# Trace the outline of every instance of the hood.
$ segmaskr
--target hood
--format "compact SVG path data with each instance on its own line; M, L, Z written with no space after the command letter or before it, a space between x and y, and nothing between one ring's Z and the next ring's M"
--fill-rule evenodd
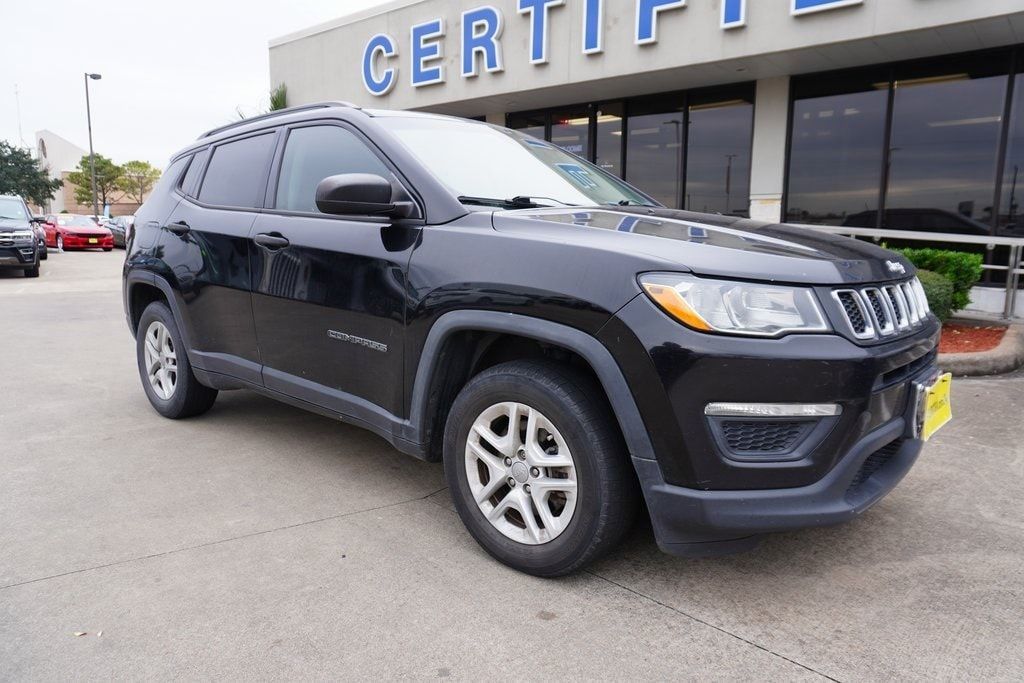
M651 270L662 269L729 278L809 284L849 284L904 279L915 271L914 267L903 257L866 242L790 225L766 223L735 217L647 207L581 207L495 212L493 220L494 228L500 231L524 231L544 233L548 238L567 241L579 240L591 247L598 240L608 248L648 256L652 261Z
M8 232L16 230L24 230L32 227L31 221L20 219L0 219L0 232Z

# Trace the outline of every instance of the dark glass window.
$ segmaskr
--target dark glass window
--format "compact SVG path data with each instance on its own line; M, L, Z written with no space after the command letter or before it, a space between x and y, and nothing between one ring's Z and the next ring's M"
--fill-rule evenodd
M589 159L589 127L590 119L589 106L580 106L552 113L550 142L571 153Z
M512 129L518 130L528 135L541 139L546 139L546 116L541 113L527 113L525 114L512 114L507 117L507 126Z
M666 206L678 209L682 190L682 142L684 131L683 94L641 99L629 103L626 137L626 180Z
M198 185L202 171L205 166L207 157L209 156L209 147L194 154L191 162L180 186L182 191L189 196L195 197L198 189Z
M271 152L274 148L276 134L270 133L239 140L220 145L215 148L199 194L200 201L218 206L241 207L258 207L264 187L266 172Z
M174 187L192 156L187 155L179 158L171 162L165 170L151 192L149 196L158 196L170 190Z
M366 173L378 175L389 179L393 176L383 163L356 134L347 129L331 125L298 128L291 130L288 136L282 160L276 195L275 207L282 210L306 212L317 212L315 201L316 187L324 178L334 175L348 173Z
M686 187L685 208L689 210L749 217L751 152L753 125L753 102L746 99L723 99L695 96L690 99L686 154Z
M947 233L990 234L996 166L1007 82L1007 60L986 56L977 58L960 57L935 64L925 63L898 70L895 85L889 158L889 181L886 196L883 227L889 227L898 214L900 223L921 230Z
M793 83L794 96L788 178L787 221L795 222L874 227L879 205L889 80L888 70L875 69L851 74L816 75Z
M1002 186L1000 194L1000 206L997 223L999 234L1007 236L1024 237L1024 220L1022 220L1022 205L1024 205L1024 49L1017 67L1018 74L1015 78L1011 113L1007 143L1006 159L1003 171Z
M623 105L619 103L607 103L600 106L596 114L596 125L595 156L594 163L607 172L621 178L622 174L621 162L622 158L623 132Z

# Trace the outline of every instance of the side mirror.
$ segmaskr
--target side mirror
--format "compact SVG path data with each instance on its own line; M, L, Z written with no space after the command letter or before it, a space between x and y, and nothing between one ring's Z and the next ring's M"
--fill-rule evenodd
M324 213L340 215L373 215L386 216L395 214L396 205L392 200L392 187L389 181L379 175L359 173L352 173L330 176L322 180L317 186L315 199L317 208Z
M46 221L45 217L39 216L33 216L30 218L30 222L38 224L46 224L47 221Z

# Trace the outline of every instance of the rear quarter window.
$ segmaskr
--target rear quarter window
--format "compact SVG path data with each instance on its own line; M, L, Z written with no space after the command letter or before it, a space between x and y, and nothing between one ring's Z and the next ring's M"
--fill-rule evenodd
M201 202L213 205L229 207L254 208L258 206L263 194L270 157L275 145L276 133L268 133L221 144L214 148L198 197Z

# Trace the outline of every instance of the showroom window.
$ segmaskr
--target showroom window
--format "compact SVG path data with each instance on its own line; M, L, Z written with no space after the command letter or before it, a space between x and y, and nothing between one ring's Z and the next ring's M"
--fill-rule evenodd
M997 226L998 234L1014 237L1024 237L1024 221L1021 214L1024 203L1024 48L1018 51L1015 75L1012 84L1011 113L1008 118L1005 160L1003 165Z
M536 112L510 114L507 118L509 127L543 138L593 162L612 175L622 177L666 206L742 216L748 215L750 179L754 89L750 83L709 90L660 94L627 100Z
M1013 168L1024 160L1024 129L1020 112L1024 99L1014 96L1016 103L1008 107L1011 84L1011 50L995 50L833 73L817 74L793 79L791 119L785 214L787 221L975 235L990 235L998 218L992 208L1000 203L1000 226L1008 223ZM1012 125L1007 125L1006 113L1011 113ZM1007 158L1000 172L1000 158Z
M701 212L747 216L749 212L751 156L753 121L753 96L733 98L709 93L705 95L695 94L689 98L686 155L686 172L685 209Z
M890 69L886 69L793 80L793 94L791 140L789 154L788 195L786 221L816 224L875 226L879 205Z

